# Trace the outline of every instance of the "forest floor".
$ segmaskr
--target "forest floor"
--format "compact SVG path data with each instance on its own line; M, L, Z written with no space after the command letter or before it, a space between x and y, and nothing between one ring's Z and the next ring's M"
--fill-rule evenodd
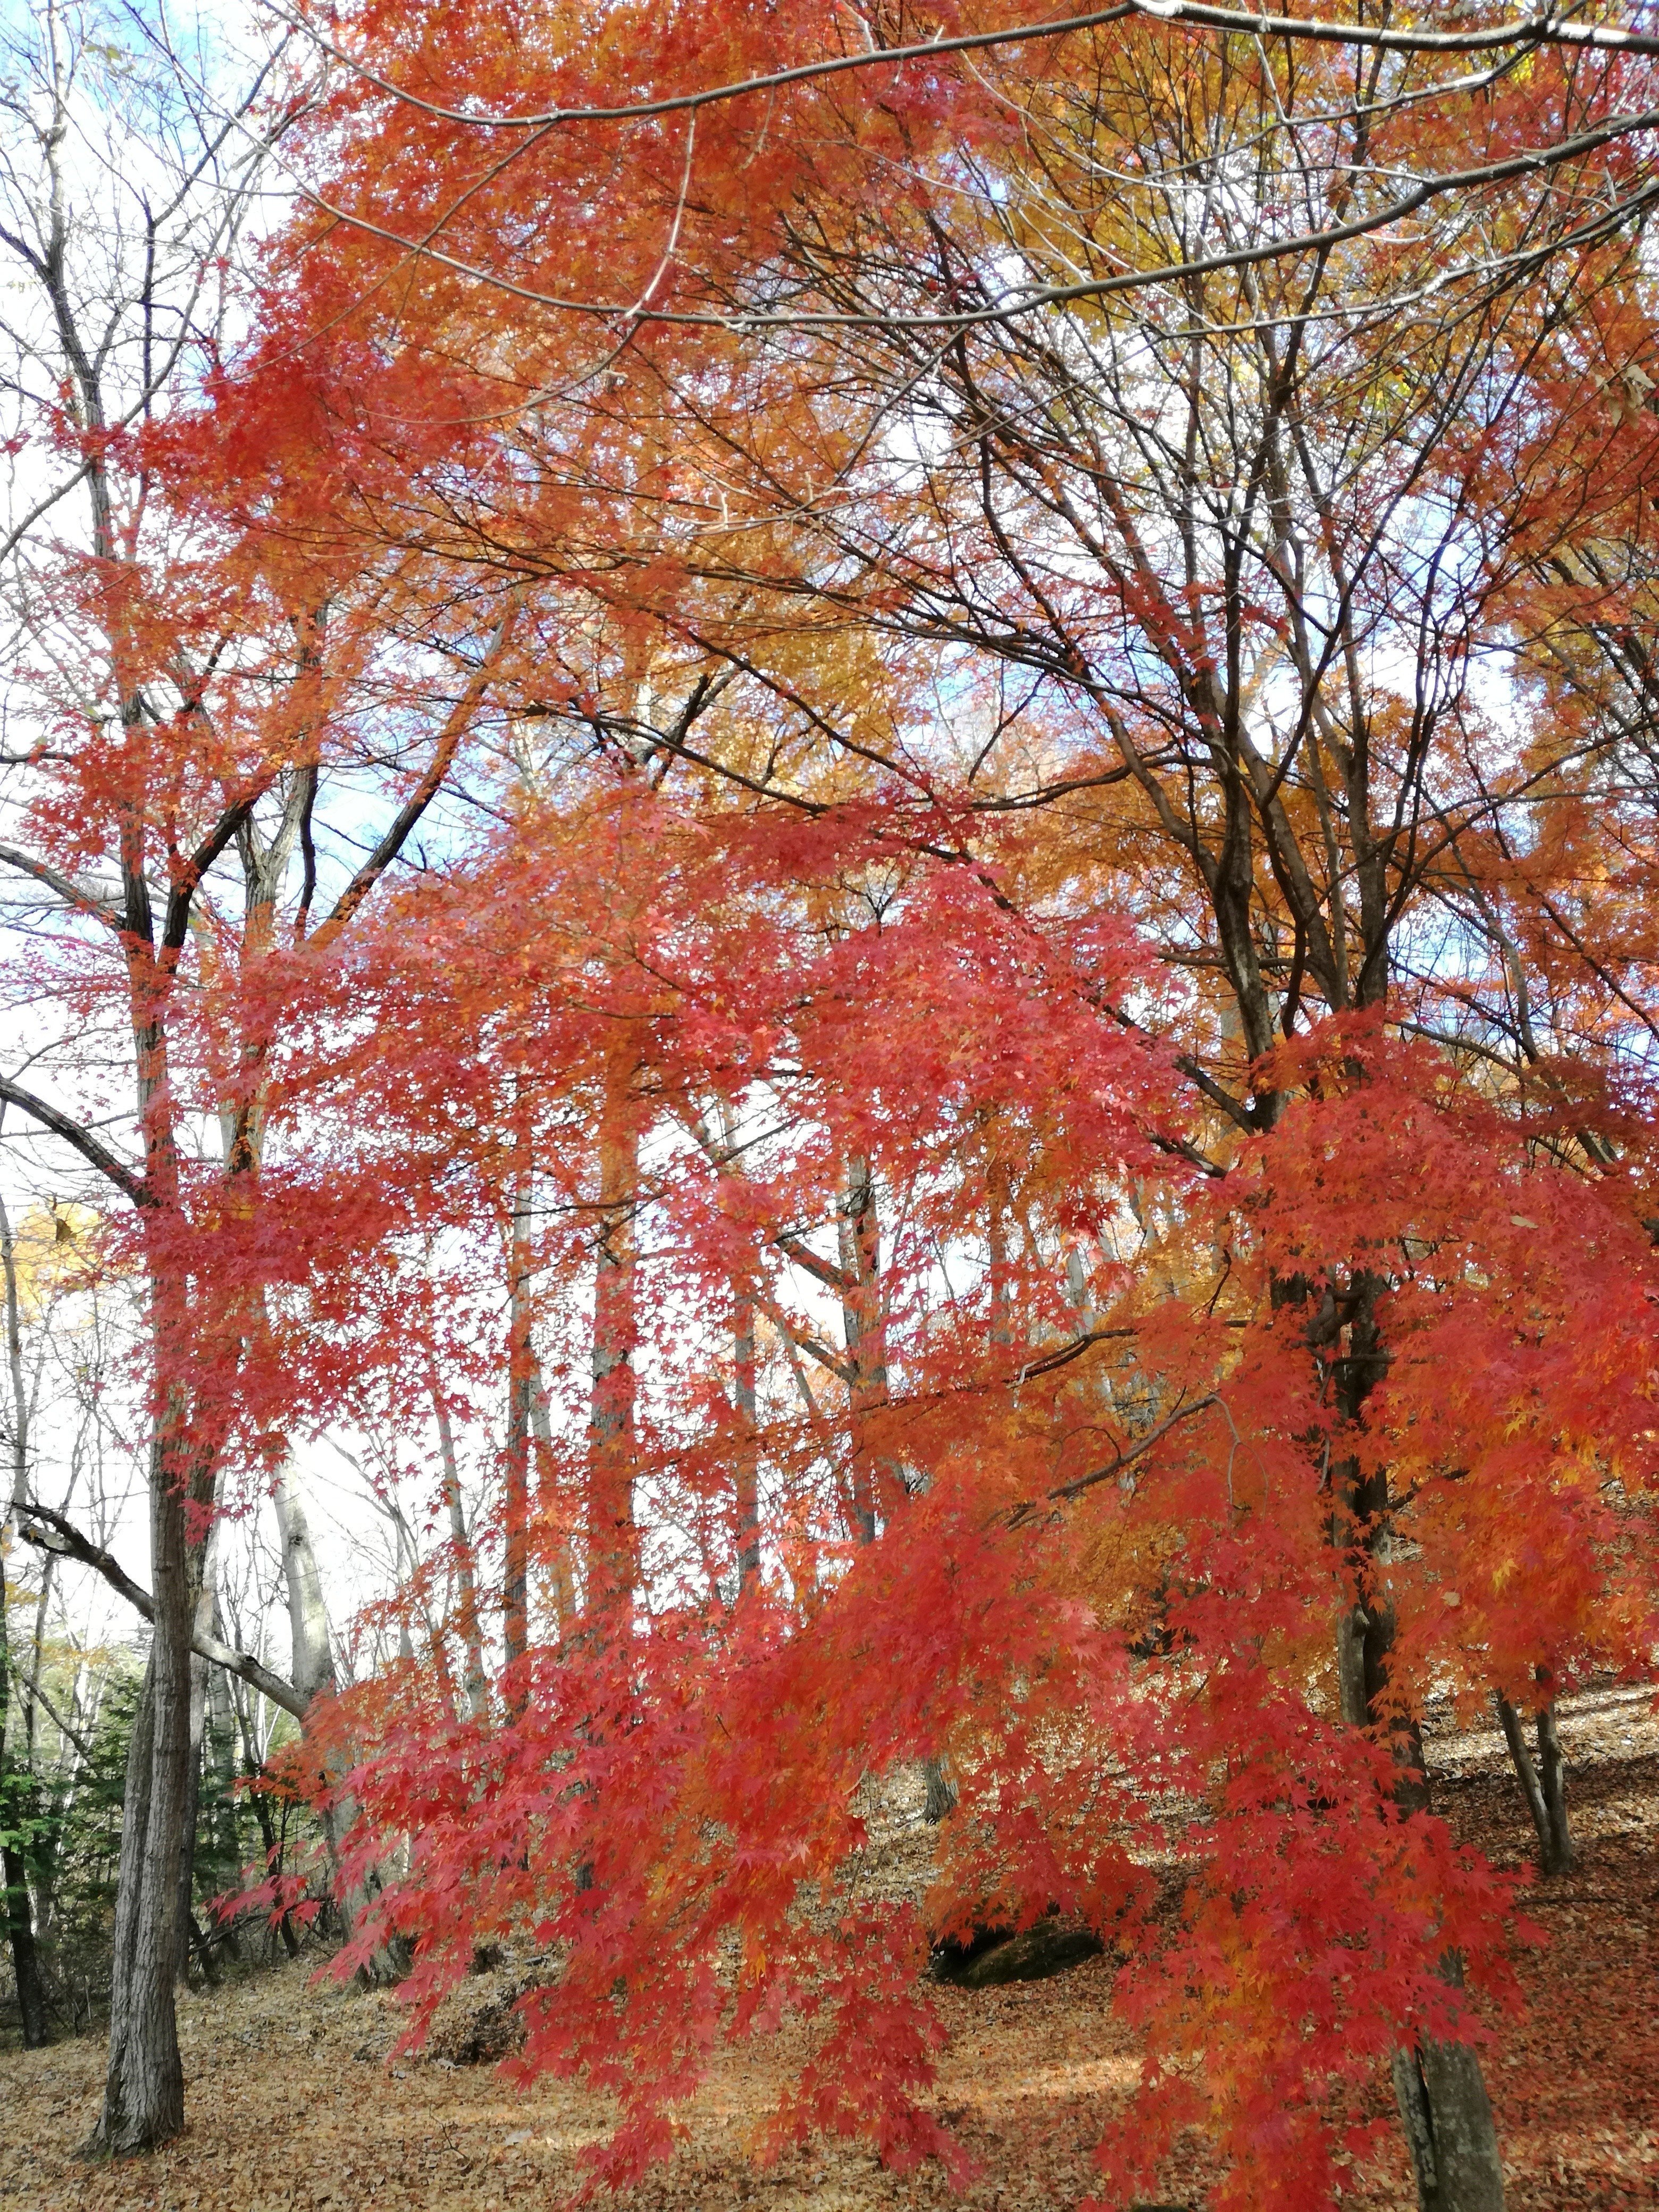
M574 2154L604 2128L601 2100L564 2084L545 2081L520 2097L489 2066L459 2066L440 2056L384 2062L397 2028L394 2001L313 1981L304 1962L183 2000L180 2021L190 2094L186 2133L161 2154L107 2169L77 2165L71 2153L96 2116L104 2051L93 2039L0 2056L0 2207L5 2212L465 2212L556 2203L570 2189ZM1610 1689L1571 1700L1562 1715L1581 1870L1529 1891L1528 1907L1551 1940L1521 1962L1528 2014L1503 2026L1486 2062L1505 2157L1510 2212L1659 2206L1659 1728L1650 1692ZM1110 1967L1097 1960L1045 1982L940 1993L953 2041L941 2065L937 2100L982 2169L961 2200L935 2167L902 2180L880 2170L867 2153L834 2145L792 2156L765 2172L750 2166L743 2146L776 2077L759 2053L726 2059L688 2114L690 2133L674 2160L618 2205L616 2212L884 2212L961 2203L972 2212L1057 2212L1090 2192L1090 2145L1134 2077L1135 2053L1109 2010ZM1510 1866L1530 1858L1532 1834L1498 1734L1440 1731L1428 1745L1436 1800L1461 1832ZM1413 2203L1402 2149L1398 2162L1343 2199L1358 2212L1406 2212ZM1211 2175L1198 2144L1163 2184L1170 2203L1200 2206ZM1376 2110L1390 2108L1379 2078Z

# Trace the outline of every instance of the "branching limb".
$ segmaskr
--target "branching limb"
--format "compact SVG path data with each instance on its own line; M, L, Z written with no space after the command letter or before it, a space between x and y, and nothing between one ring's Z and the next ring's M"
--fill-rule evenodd
M26 1542L93 1568L147 1620L155 1621L153 1598L124 1571L113 1558L80 1533L64 1516L33 1502L26 1502L19 1510L19 1533ZM196 1652L227 1672L243 1679L273 1703L304 1723L307 1708L293 1686L267 1668L252 1654L236 1651L210 1633L194 1630L191 1641Z

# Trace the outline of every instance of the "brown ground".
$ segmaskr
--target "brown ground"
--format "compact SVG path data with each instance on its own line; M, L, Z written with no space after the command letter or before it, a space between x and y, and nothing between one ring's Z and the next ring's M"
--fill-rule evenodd
M91 2040L0 2057L0 2209L15 2212L506 2212L509 2205L556 2203L570 2179L572 2153L597 2133L603 2115L593 2100L551 2082L520 2099L491 2069L411 2059L386 2070L380 2060L395 2032L390 1999L309 1984L303 1966L185 2001L181 2020L190 2087L190 2122L180 2142L152 2159L106 2170L78 2166L68 2154L92 2124L101 2081L102 2047ZM1510 2212L1579 2212L1579 2208L1659 2207L1659 1734L1648 1693L1612 1690L1574 1700L1563 1717L1583 1872L1533 1891L1528 1903L1553 1940L1522 1965L1530 2015L1506 2027L1487 2067L1508 2167ZM763 2175L747 2166L741 2148L765 2085L758 2063L727 2062L697 2104L687 2146L628 2203L627 2212L719 2212L745 2203L772 2212L879 2212L963 2202L975 2212L1050 2212L1088 2192L1097 2124L1133 2075L1133 2051L1107 2012L1109 1967L1096 1960L1046 1983L942 1996L954 2040L943 2066L938 2101L984 2166L983 2178L959 2201L934 2170L902 2182L844 2148L796 2156ZM1496 1733L1431 1740L1437 1798L1462 1831L1511 1864L1530 1854L1531 1832ZM1369 2212L1407 2212L1413 2202L1402 2154L1398 2168L1344 2203ZM1189 2168L1165 2177L1170 2201L1201 2203L1205 2173L1197 2148Z

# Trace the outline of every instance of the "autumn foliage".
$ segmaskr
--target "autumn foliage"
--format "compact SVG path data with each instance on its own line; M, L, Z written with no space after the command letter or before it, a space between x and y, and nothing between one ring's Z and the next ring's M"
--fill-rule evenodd
M1147 2L1036 40L1019 9L556 6L398 3L331 12L268 116L301 182L293 219L265 241L244 339L108 457L168 518L66 565L131 711L77 730L28 817L57 878L81 885L119 859L129 903L83 908L37 969L76 1018L138 1040L144 1162L110 1244L155 1286L158 1497L189 1503L187 1540L269 1481L295 1437L350 1427L431 1486L422 1553L394 1599L403 1661L307 1711L288 1781L328 1811L337 1893L366 1901L337 1971L400 1959L412 2039L490 1944L538 1962L513 2072L576 2074L617 2100L592 2182L623 2184L665 2155L713 2051L799 2019L814 2046L754 2148L854 2135L895 2168L966 2157L933 2109L930 1948L1060 1912L1103 1940L1145 2055L1139 2094L1100 2149L1102 2205L1150 2192L1183 2129L1206 2130L1226 2170L1218 2207L1326 2208L1375 2142L1354 2116L1380 2068L1486 2043L1532 1929L1501 1877L1437 1816L1419 1728L1427 1705L1538 1711L1595 1674L1641 1674L1655 1650L1654 800L1652 298L1637 245L1656 57L1469 21L1474 48L1297 40ZM860 1892L872 1790L918 1762L953 1794L922 1911ZM453 1496L454 1432L485 1438L489 1500L470 1529Z

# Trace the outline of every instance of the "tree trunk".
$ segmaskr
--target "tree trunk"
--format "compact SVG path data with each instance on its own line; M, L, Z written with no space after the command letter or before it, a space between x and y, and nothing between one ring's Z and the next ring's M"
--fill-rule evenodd
M636 1287L637 1265L634 1214L637 1186L639 1131L632 1096L634 1067L630 1049L618 1037L608 1049L599 1141L599 1208L590 1425L588 1522L588 1601L591 1611L614 1615L628 1627L638 1571L638 1538L633 1499L635 1382L633 1355L637 1339Z
M270 1801L265 1791L256 1785L262 1776L262 1764L255 1747L246 1705L238 1705L235 1709L241 1737L245 1774L256 1786L249 1793L260 1835L266 1871L275 1869L279 1838L270 1815ZM297 1957L301 1947L289 1913L285 1911L278 1923L278 1932L289 1958Z
M280 1534L290 1625L293 1686L308 1707L336 1690L337 1678L321 1578L290 1452L283 1454L272 1489ZM355 1819L355 1807L348 1798L331 1802L323 1815L324 1838L331 1866L337 1871L341 1841ZM378 1951L359 1975L368 1985L399 1980L406 1968L393 1947ZM337 1889L337 1902L349 1937L371 1900L368 1888ZM343 1771L337 1756L325 1771L327 1782L337 1783Z
M1504 2212L1504 2192L1494 2122L1477 2054L1467 2045L1442 2043L1431 2039L1394 2054L1393 2074L1396 2095L1412 2155L1419 2212ZM1447 1978L1461 1982L1461 1969L1454 1954L1448 1956Z
M856 1154L848 1159L846 1190L839 1230L843 1340L854 1377L849 1393L853 1522L855 1539L862 1547L874 1543L878 1531L877 1495L883 1488L896 1495L905 1488L900 1468L872 1454L865 1417L887 1402L889 1382L882 1304L880 1230L877 1191L869 1161ZM955 1808L958 1795L948 1778L943 1756L934 1752L921 1759L925 1820L936 1826ZM1000 1215L994 1229L994 1240L1002 1233Z
M109 2051L103 2110L85 2151L95 2157L117 2157L151 2148L179 2133L184 2120L184 2080L177 2034L174 1990L185 1933L180 1917L184 1835L188 1799L191 1687L191 1632L193 1602L183 1498L174 1482L161 1437L152 1449L151 1510L155 1617L150 1656L129 1748L112 1959Z
M455 1556L459 1594L459 1625L465 1658L465 1686L469 1717L477 1722L488 1717L488 1689L477 1608L475 1556L465 1518L454 1438L447 1407L434 1375L428 1382L438 1428L445 1497Z
M211 1853L215 1875L228 1887L240 1870L241 1857L240 1826L235 1794L237 1759L237 1724L228 1680L222 1668L210 1668L207 1682L204 1770L212 1783ZM221 1955L240 1956L240 1942L234 1925L216 1922L209 1928L208 1942ZM228 1641L216 1597L211 1620L212 1633L222 1642Z
M179 1923L181 1934L175 1972L180 1983L188 1984L191 1948L190 1929L193 1916L196 1832L200 1813L200 1789L203 1743L205 1727L208 1663L200 1655L192 1652L189 1667L189 1703L188 1740L183 1812L181 1817Z
M943 1755L932 1753L922 1761L924 1788L924 1818L928 1825L936 1826L944 1820L957 1804L957 1792L950 1780Z
M0 1850L0 1880L3 1880L5 1917L19 2005L24 2048L42 2048L48 2039L47 2008L36 1942L26 1858L17 1847L9 1841ZM0 1531L0 1829L20 1826L34 1800L33 1778L27 1767L14 1761L9 1743L10 1662L3 1580L9 1521Z
M337 1680L331 1644L327 1612L316 1556L297 1483L292 1453L285 1452L278 1467L272 1492L282 1553L291 1638L291 1680L297 1695L308 1707L319 1694L335 1690Z
M1538 1838L1540 1870L1547 1874L1555 1870L1548 1863L1551 1854L1550 1823L1538 1774L1527 1744L1519 1714L1501 1692L1494 1692L1494 1700L1508 1749Z
M567 1632L574 1622L578 1605L568 1528L556 1488L550 1405L546 1388L532 1348L530 1413L537 1459L537 1514L539 1539L549 1569L550 1597L560 1634Z
M739 1600L760 1584L757 1359L753 1304L740 1279L734 1274L732 1284L732 1324L735 1430L732 1460L738 1593Z
M532 1412L533 1365L529 1296L531 1182L526 1147L521 1142L520 1164L514 1174L507 1253L510 1322L507 1415L504 1474L503 1630L508 1711L521 1712L526 1691L522 1672L529 1644L528 1561L529 1468Z
M1396 2096L1411 2154L1420 2212L1503 2212L1504 2193L1498 2139L1478 2057L1469 2046L1429 2038L1395 2052L1392 2068ZM1343 1717L1352 1724L1378 1731L1387 1727L1398 1778L1395 1795L1403 1811L1426 1808L1428 1794L1416 1719L1385 1709L1382 1699L1395 1628L1395 1611L1378 1591L1382 1577L1371 1571L1363 1601L1345 1612L1337 1624L1338 1670ZM1331 1297L1310 1334L1328 1343L1346 1327L1349 1347L1334 1362L1337 1398L1346 1421L1357 1427L1366 1397L1387 1368L1376 1310L1383 1285L1374 1278L1355 1278L1342 1307ZM1370 1570L1386 1565L1391 1538L1391 1506L1386 1468L1362 1476L1357 1459L1332 1467L1333 1537L1341 1547L1359 1552ZM1461 1985L1462 1968L1455 1954L1448 1952L1440 1963L1445 1978Z
M874 1182L868 1161L857 1155L850 1157L839 1229L843 1340L854 1379L851 1386L852 1515L855 1540L865 1546L874 1541L878 1525L876 1470L870 1454L863 1416L887 1398L887 1374L880 1301L879 1228Z
M1548 1694L1553 1684L1540 1668L1538 1680L1546 1694L1538 1709L1535 1723L1539 1753L1539 1765L1549 1842L1549 1861L1545 1871L1563 1874L1571 1869L1577 1858L1568 1820L1565 1767L1556 1725L1553 1698Z
M179 1979L187 1982L191 1955L197 1829L200 1808L200 1790L208 1698L209 1662L193 1650L190 1660L189 1735L185 1806L180 1847L180 1875ZM211 1633L216 1608L217 1522L210 1528L200 1554L200 1573L193 1611L192 1628L204 1634Z
M3 1880L5 1917L19 2003L23 2045L27 2050L43 2047L47 2039L47 2011L36 1942L27 1865L23 1853L9 1843L0 1848L0 1879ZM9 1214L0 1200L0 1256L3 1261L8 1359L12 1402L13 1462L10 1493L13 1508L27 1500L29 1404L24 1374L15 1258ZM9 1735L11 1670L4 1586L4 1562L13 1534L10 1511L0 1524L0 1828L9 1828L32 1808L34 1777L27 1765L13 1762Z
M48 2014L34 1932L26 1862L18 1851L8 1844L0 1854L0 1870L3 1875L8 1929L19 2006L23 2047L30 2050L44 2048L48 2041Z
M1527 1744L1520 1715L1500 1692L1494 1694L1502 1729L1538 1839L1540 1871L1547 1878L1571 1871L1575 1857L1567 1817L1564 1767L1552 1703L1540 1704L1535 1717L1539 1755L1535 1764Z

